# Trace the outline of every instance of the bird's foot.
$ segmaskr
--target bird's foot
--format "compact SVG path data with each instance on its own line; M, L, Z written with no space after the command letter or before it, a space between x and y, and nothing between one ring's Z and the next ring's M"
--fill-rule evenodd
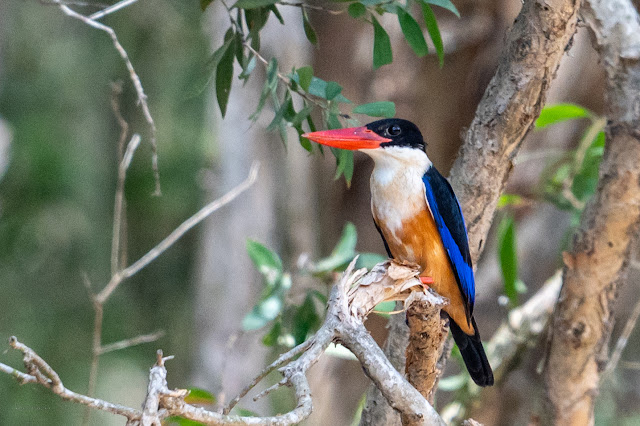
M434 279L431 277L419 276L421 282L425 288L428 288L429 285L434 283Z

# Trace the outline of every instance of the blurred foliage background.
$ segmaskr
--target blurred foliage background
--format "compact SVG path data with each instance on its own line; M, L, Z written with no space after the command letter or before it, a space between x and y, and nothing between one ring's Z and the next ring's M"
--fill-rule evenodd
M252 160L262 160L260 179L254 188L179 241L151 265L121 285L105 307L103 344L162 329L167 333L160 341L102 355L96 396L137 407L145 395L147 375L157 347L177 357L168 364L170 387L203 387L220 399L229 399L279 351L308 335L319 322L329 273L356 253L385 253L370 217L368 183L371 162L357 154L350 189L342 179L334 181L335 159L328 153L311 155L297 143L299 131L283 122L269 128L278 109L272 97L254 124L248 118L255 111L268 71L258 62L246 86L234 76L224 121L221 117L215 83L196 96L193 91L229 27L229 16L221 2L212 2L204 13L198 0L144 0L104 19L117 33L142 80L158 130L158 154L163 195L155 198L148 130L127 73L108 36L62 14L57 7L33 1L8 0L0 3L0 121L0 228L0 342L14 334L50 362L71 390L87 392L94 313L82 279L85 273L97 291L108 282L119 129L111 107L112 82L123 82L124 93L118 98L124 118L144 138L126 178L128 264L136 260L206 202L222 194L245 178ZM445 174L454 160L464 130L495 68L505 35L521 4L502 0L456 0L460 17L435 7L445 64L441 69L437 40L421 22L430 53L420 58L394 14L376 15L379 28L361 19L364 1L329 5L342 14L280 6L285 26L271 17L261 34L260 52L267 60L276 56L281 73L313 65L313 75L343 87L336 92L354 103L328 107L329 113L312 112L318 127L332 124L331 118L371 121L352 106L379 101L395 102L396 116L413 120L423 131L433 163ZM553 84L548 103L571 102L582 106L547 112L565 121L531 133L517 159L494 229L477 271L477 316L485 341L513 307L527 299L561 265L560 252L568 245L582 205L593 191L603 140L580 138L597 124L602 112L602 74L585 32L581 29ZM315 412L307 424L350 424L368 383L356 362L329 355L312 370ZM484 393L481 408L472 416L487 424L522 424L529 420L543 387L535 368L544 355L544 344L534 343L505 383ZM36 385L20 387L9 377L0 377L0 424L80 424L83 408L61 401ZM635 331L618 370L603 386L597 414L598 424L638 424L639 377L635 355L639 345ZM623 289L614 339L636 300L637 270ZM290 406L288 391L279 391L270 400L240 405L262 413L285 411ZM275 294L283 307L270 317L246 316ZM373 52L380 47L380 27L387 31L394 60L389 66ZM373 315L367 324L376 338L384 339L385 317ZM118 418L94 412L91 424L123 424ZM11 351L0 353L0 361L18 367L21 359ZM456 385L438 396L439 408L456 396ZM277 280L271 283L260 265L275 268ZM305 107L295 93L290 96L297 112ZM275 94L286 100L282 87ZM451 375L459 371L451 362ZM348 119L338 113L355 113Z

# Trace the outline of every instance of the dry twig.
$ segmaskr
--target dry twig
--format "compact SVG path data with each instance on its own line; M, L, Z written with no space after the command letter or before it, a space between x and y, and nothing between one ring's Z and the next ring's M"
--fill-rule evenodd
M155 178L155 195L160 195L161 191L159 174L157 148L157 129L149 108L146 95L140 79L134 68L126 51L119 41L115 32L112 28L101 23L90 17L80 14L58 0L53 0L67 16L77 19L94 28L105 32L109 35L116 49L123 60L129 72L130 79L133 84L146 121L150 129L150 139L152 151L152 166ZM129 5L134 2L125 0L113 6L122 5L113 11L118 10Z

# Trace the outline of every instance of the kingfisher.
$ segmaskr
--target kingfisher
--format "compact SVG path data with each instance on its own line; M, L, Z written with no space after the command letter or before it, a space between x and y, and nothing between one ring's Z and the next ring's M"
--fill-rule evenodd
M364 126L307 133L302 136L315 142L336 148L361 151L371 157L375 163L370 182L372 215L389 257L418 264L421 271L420 276L424 283L429 282L434 291L449 299L450 303L443 309L449 317L450 329L471 377L478 386L489 386L494 384L493 373L486 356L473 315L475 284L466 227L460 205L449 183L435 168L425 152L426 144L417 126L409 121L401 119L381 119Z

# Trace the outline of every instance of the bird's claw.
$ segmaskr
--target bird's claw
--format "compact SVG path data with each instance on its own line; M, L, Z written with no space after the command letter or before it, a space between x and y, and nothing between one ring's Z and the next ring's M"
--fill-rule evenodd
M423 286L428 287L429 285L434 283L434 279L432 277L420 276L420 280L423 285Z

